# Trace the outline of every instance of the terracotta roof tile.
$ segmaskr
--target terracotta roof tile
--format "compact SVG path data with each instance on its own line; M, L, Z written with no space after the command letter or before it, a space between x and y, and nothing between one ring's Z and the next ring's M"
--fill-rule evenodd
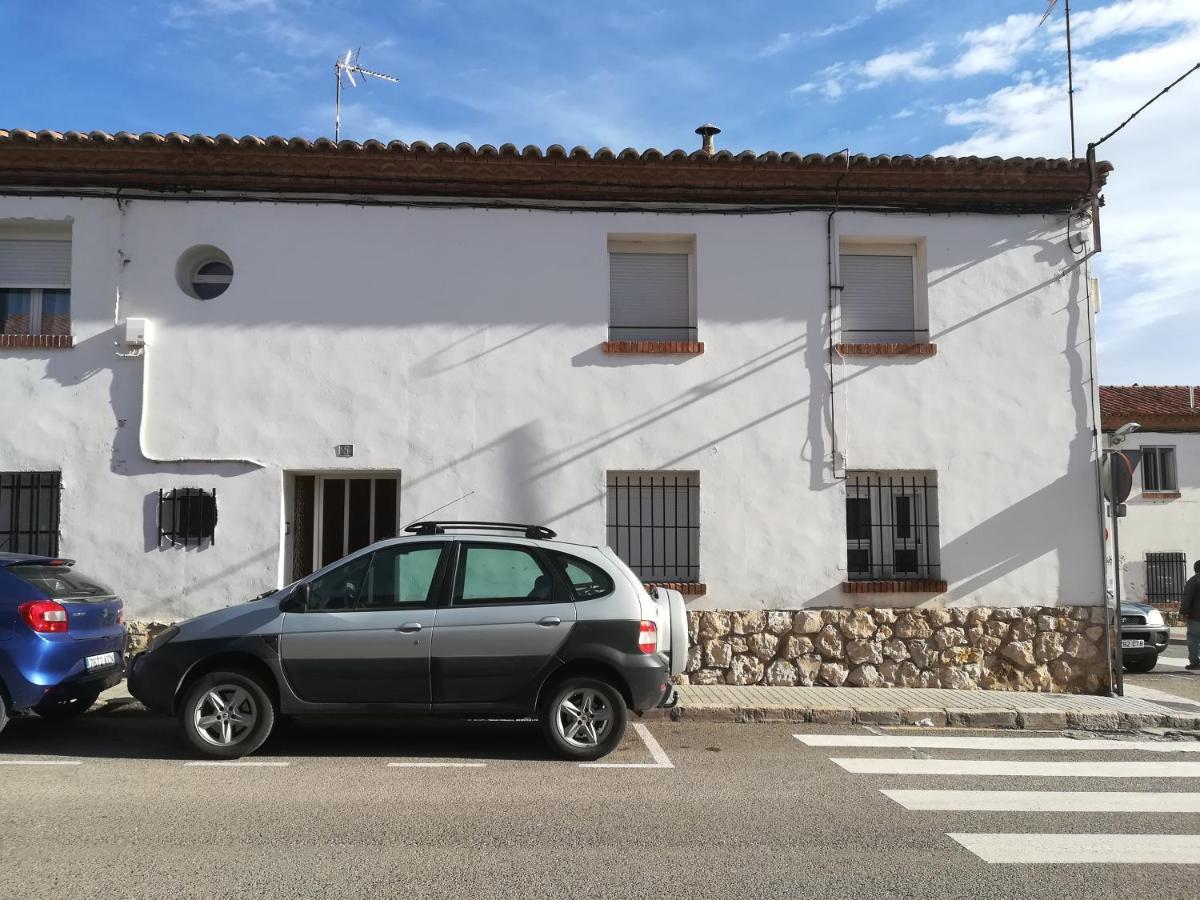
M1129 422L1137 422L1145 430L1200 431L1200 387L1133 385L1129 386L1102 386L1099 391L1100 399L1102 430L1111 431Z
M1085 160L1014 157L852 156L766 151L623 149L550 146L483 145L367 140L362 142L278 136L83 132L0 130L0 185L168 190L274 191L532 198L536 199L754 204L827 204L836 196L841 203L898 208L1016 211L1061 211L1101 186L1112 165L1100 163L1098 185L1089 179Z

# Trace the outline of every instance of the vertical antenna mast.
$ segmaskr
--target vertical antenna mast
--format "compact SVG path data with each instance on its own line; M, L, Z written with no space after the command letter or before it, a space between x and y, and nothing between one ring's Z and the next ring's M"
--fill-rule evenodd
M343 73L348 80L351 87L356 87L355 74L366 77L371 77L395 83L399 82L396 77L364 68L358 64L358 58L359 50L348 50L344 57L339 57L335 63L336 92L335 97L335 143L340 140L340 108Z
M1064 8L1067 56L1068 92L1071 150L1071 159L1076 158L1076 145L1073 96L1074 92L1073 83L1073 63L1071 43L1070 16L1070 7L1069 0L1064 0ZM1049 18L1058 0L1048 0L1047 8L1038 24L1039 28Z

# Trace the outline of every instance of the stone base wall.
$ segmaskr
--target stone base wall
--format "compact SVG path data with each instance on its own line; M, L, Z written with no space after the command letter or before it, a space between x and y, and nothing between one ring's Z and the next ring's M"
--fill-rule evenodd
M711 611L688 613L690 652L683 683L700 684L895 687L930 687L1076 693L1097 693L1107 690L1108 677L1104 635L1104 608L1087 607L1028 607L1020 608L952 608Z

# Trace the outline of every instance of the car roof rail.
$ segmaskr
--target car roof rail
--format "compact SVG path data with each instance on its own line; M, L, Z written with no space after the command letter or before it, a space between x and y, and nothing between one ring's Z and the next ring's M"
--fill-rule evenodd
M522 532L526 538L546 540L554 539L557 535L555 531L541 525L500 522L478 521L421 521L406 526L403 531L419 535L445 534L447 530Z

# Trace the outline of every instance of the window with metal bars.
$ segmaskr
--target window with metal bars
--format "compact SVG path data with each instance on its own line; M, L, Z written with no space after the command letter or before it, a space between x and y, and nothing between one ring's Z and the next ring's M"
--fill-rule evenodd
M1176 475L1175 448L1170 446L1161 446L1151 447L1143 446L1141 462L1143 486L1143 492L1178 492L1178 483Z
M60 472L0 472L0 552L22 553L50 556L59 555L59 539L61 476Z
M700 582L699 540L699 472L646 471L642 472L609 472L607 479L607 542L644 582Z
M217 518L216 490L208 491L198 488L178 488L167 492L160 490L158 507L160 540L165 540L176 546L201 546L205 543L214 544Z
M846 484L847 562L849 580L940 580L940 549L938 540L937 476L933 473L849 472Z
M1182 552L1158 552L1145 554L1145 565L1147 600L1151 603L1176 603L1181 600L1187 579L1187 567L1186 554Z

